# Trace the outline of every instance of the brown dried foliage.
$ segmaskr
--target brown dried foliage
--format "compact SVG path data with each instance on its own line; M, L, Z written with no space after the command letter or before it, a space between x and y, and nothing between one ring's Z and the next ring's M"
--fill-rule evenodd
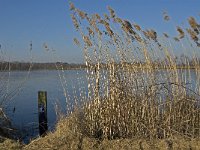
M115 13L113 9L109 6L108 5L108 9L110 13L110 17L113 18L115 18Z
M122 24L122 28L126 33L135 34L137 33L134 31L132 26L130 22L126 20L124 20Z
M77 20L74 14L71 14L71 16L74 26L76 29L77 31L79 29L79 25Z
M169 38L169 35L167 33L163 33L164 37Z
M177 26L177 30L179 33L179 39L185 38L184 37L185 35L184 31L180 28L182 27Z
M200 26L197 22L194 17L190 17L189 19L188 17L188 21L191 27L196 33L197 34L199 34Z
M92 45L92 43L89 37L87 36L83 36L84 43L89 47L93 46Z
M196 32L195 32L191 29L186 29L190 36L193 41L196 42L198 41L198 38Z
M165 21L169 21L170 19L169 14L168 16L167 12L163 12L163 18Z
M133 24L133 26L134 26L136 30L141 31L141 27L137 24Z

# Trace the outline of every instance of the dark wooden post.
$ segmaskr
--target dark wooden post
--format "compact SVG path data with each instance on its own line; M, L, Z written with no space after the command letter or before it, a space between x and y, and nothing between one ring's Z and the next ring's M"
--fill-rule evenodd
M39 91L38 94L38 109L39 125L39 132L40 136L42 136L46 135L47 129L48 131L47 116L47 92L45 91Z

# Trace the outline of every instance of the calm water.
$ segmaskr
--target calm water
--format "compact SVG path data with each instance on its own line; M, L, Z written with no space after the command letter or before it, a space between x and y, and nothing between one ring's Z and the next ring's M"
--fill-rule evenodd
M12 100L6 103L6 112L12 121L13 125L17 127L25 130L24 133L27 133L27 137L33 137L38 135L38 105L37 101L38 97L38 91L42 90L47 91L47 99L48 103L47 107L49 129L53 129L57 119L55 111L55 102L59 102L62 107L63 112L65 112L66 100L61 82L64 83L64 86L67 87L67 91L71 98L75 95L80 95L77 89L80 84L87 85L84 83L86 80L85 75L85 71L81 70L68 70L63 73L59 76L59 71L42 71L31 71L29 76L27 72L11 72L10 74L7 72L0 72L1 80L1 84L6 83L6 89L8 93L16 89L20 89L20 91L14 96ZM64 76L66 78L59 78ZM21 89L18 87L22 87Z
M11 72L10 74L7 72L0 72L0 79L1 85L0 90L0 94L7 92L9 93L16 89L20 89L10 102L9 100L6 104L6 112L12 121L13 125L24 130L27 135L25 137L31 138L38 135L38 102L37 104L38 96L37 98L38 91L42 90L47 91L47 99L48 103L47 108L48 112L48 125L50 130L53 129L57 119L55 111L55 103L59 102L62 107L63 112L66 113L66 99L64 93L63 86L67 88L67 95L69 95L71 100L73 99L74 95L79 96L80 94L79 90L87 92L86 76L86 72L82 70L67 70L63 72L59 75L59 71L47 71L44 70L40 71L31 71L29 75L26 71L16 72ZM191 71L191 75L192 79L190 86L193 90L196 83L196 77L194 71ZM1 91L1 87L5 87L5 91ZM180 76L186 73L184 72L180 72ZM21 89L18 87L22 87ZM64 85L60 84L63 83ZM159 72L162 73L162 71Z

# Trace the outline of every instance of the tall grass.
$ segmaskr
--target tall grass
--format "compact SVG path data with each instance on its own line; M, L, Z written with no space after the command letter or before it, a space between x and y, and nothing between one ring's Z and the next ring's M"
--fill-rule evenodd
M140 25L118 17L113 9L108 7L109 14L102 16L95 14L90 15L78 9L71 3L70 6L72 20L75 28L80 34L81 42L75 37L74 42L83 50L87 74L88 90L88 94L82 97L82 107L79 109L81 117L77 118L82 124L78 127L84 135L91 137L114 139L119 138L144 137L145 138L165 138L177 135L192 138L200 136L200 91L199 87L200 79L200 72L198 54L195 50L199 50L199 36L200 26L193 17L188 18L189 25L187 29L183 29L179 25L177 28L178 36L171 39L168 34L158 35L156 31L152 29L148 29L144 30ZM175 52L179 47L183 52L187 49L191 51L191 57L183 57L180 59L176 59ZM170 21L170 18L165 11L163 15L165 21ZM195 85L191 84L193 79L191 75L195 76ZM192 63L188 61L192 58Z

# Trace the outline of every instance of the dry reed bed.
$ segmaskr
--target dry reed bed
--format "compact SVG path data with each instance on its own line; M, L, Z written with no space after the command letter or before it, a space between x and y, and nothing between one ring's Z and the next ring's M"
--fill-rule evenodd
M152 29L145 30L137 24L118 17L113 9L108 7L109 13L102 16L95 14L90 15L78 9L71 3L70 8L72 12L71 16L75 28L80 34L81 41L74 37L74 42L82 49L85 57L85 62L87 69L88 94L82 95L78 103L83 105L79 109L81 117L77 117L81 122L81 126L77 126L77 130L81 130L83 134L92 137L107 139L126 138L131 138L135 137L142 138L167 138L175 135L192 138L200 137L200 104L199 95L200 71L197 50L199 46L199 34L200 26L193 17L188 18L189 26L187 29L183 29L179 26L177 26L178 37L170 38L168 34L158 35L156 31ZM189 62L189 58L184 57L177 61L174 52L179 45L183 52L187 52L183 41L186 40L191 50L193 63ZM165 11L163 15L165 21L170 21L170 18ZM192 79L192 75L195 75L195 86L191 85Z
M92 150L103 149L108 150L112 149L113 150L117 149L136 150L161 149L159 150L180 149L199 149L200 145L200 141L197 139L189 139L177 136L172 138L162 139L163 140L157 139L150 140L147 138L137 138L125 139L107 140L109 139L99 140L94 138L90 138L86 136L84 136L81 132L74 128L75 125L80 124L77 119L75 114L73 114L73 115L58 122L55 132L51 133L48 133L46 137L36 139L31 141L31 143L22 147L22 149L32 150L39 149L37 150L50 149L80 149L87 150L91 149ZM13 143L13 147L17 149L17 143L15 146Z

